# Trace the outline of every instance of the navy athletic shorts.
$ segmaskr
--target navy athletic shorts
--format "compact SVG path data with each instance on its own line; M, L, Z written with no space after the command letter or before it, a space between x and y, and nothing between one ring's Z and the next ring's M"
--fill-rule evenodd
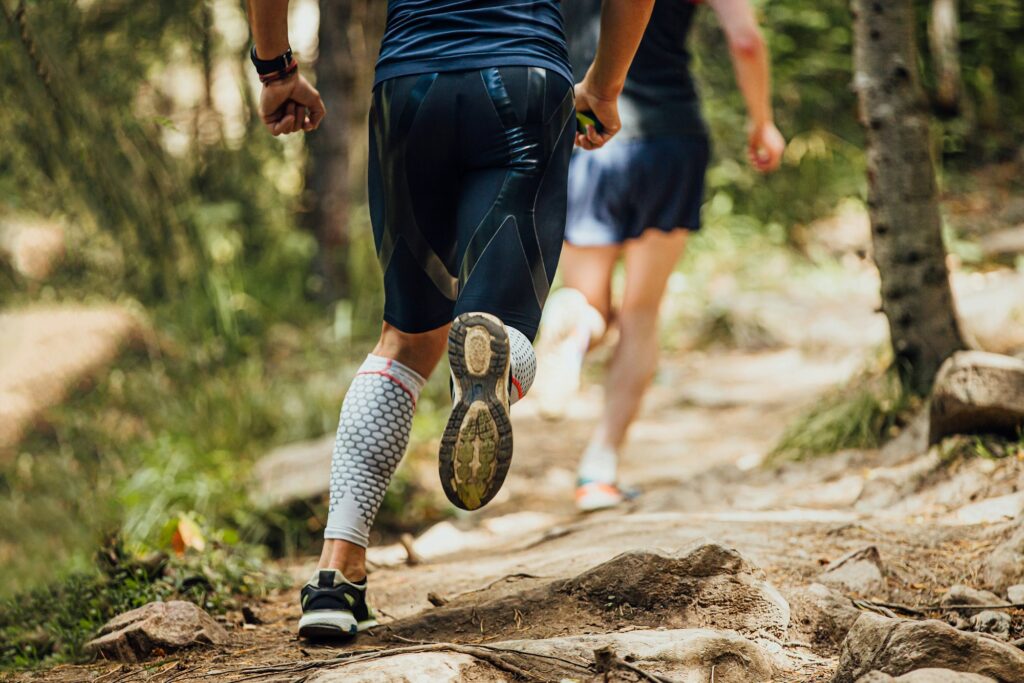
M710 147L707 135L695 134L644 137L612 141L598 150L575 153L570 164L566 240L574 246L596 246L615 245L639 236L648 228L670 231L676 228L699 229L705 172L709 161Z
M556 73L541 68L521 66L403 76L383 81L375 87L370 116L369 204L378 257L384 272L385 321L404 332L419 333L440 327L465 311L489 312L533 339L558 260L565 228L567 171L574 137L574 103L571 83Z

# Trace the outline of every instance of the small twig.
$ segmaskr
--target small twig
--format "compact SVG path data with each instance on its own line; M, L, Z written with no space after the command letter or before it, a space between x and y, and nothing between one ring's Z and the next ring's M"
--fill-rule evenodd
M399 541L405 550L406 554L406 565L411 566L419 565L424 563L423 557L419 555L414 548L414 537L408 533L403 533L400 537Z
M594 650L595 663L597 668L598 673L604 674L606 680L609 673L615 669L624 669L632 672L652 683L673 683L672 680L646 671L635 665L622 659L614 652L610 646L606 646ZM712 683L714 674L712 668Z

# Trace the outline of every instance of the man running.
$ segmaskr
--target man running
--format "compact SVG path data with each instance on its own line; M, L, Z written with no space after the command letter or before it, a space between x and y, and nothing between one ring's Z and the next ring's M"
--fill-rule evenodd
M565 287L554 294L544 317L542 369L550 363L558 372L547 373L542 395L548 405L564 406L568 393L577 388L586 349L599 342L613 317L619 329L618 341L606 373L603 413L578 468L577 506L585 511L613 506L625 499L616 474L619 454L658 363L657 316L668 278L684 250L688 232L698 230L709 149L708 135L691 70L687 41L698 4L690 0L658 0L626 81L620 101L622 132L614 142L590 155L575 154L570 167L567 237L561 263ZM761 172L776 170L786 143L772 121L768 54L749 0L708 0L727 37L737 81L749 111L749 162ZM583 64L596 48L599 17L599 0L577 0L564 5L573 64ZM621 257L625 264L625 287L620 305L613 315L611 284L613 270Z
M535 355L531 344L557 263L564 233L567 169L573 141L591 150L602 146L619 128L616 101L654 0L605 0L594 62L575 90L576 107L593 113L603 125L575 135L572 80L558 0L389 0L387 24L377 65L370 117L369 203L377 251L384 273L385 307L382 335L350 386L343 404L332 461L329 516L318 571L301 592L300 637L350 635L377 623L366 603L365 553L369 532L387 486L406 448L418 394L448 345L454 406L441 443L439 468L444 492L453 503L470 511L487 503L498 492L510 465L513 444L508 406L523 397L534 380ZM298 74L288 46L287 0L249 0L254 43L252 57L265 85L260 102L261 118L274 135L315 130L325 114L318 93Z

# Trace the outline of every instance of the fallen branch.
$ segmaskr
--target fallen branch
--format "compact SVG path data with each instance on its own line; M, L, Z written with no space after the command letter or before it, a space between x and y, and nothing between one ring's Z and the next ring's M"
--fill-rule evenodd
M926 605L915 607L898 603L875 601L856 598L847 596L857 607L885 613L881 610L896 610L919 616L927 616L927 612L934 611L978 610L993 609L1019 609L1024 608L1024 603L995 604L991 605L960 604L944 605Z

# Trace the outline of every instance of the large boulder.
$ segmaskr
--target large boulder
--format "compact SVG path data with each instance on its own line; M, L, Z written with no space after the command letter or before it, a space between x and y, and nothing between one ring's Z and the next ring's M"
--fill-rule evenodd
M388 633L408 638L439 640L460 640L485 628L488 636L543 638L565 634L563 624L590 624L609 633L639 624L655 624L674 629L707 628L729 629L748 635L766 634L783 640L791 617L788 603L766 579L763 572L734 550L710 541L700 541L677 553L667 554L645 551L626 552L570 578L535 583L519 591L482 590L465 594L438 608L390 623Z
M955 354L944 363L936 377L931 399L929 439L932 444L951 434L988 432L1015 435L1024 425L1024 360L998 354L976 351L963 351Z
M919 621L886 618L870 613L864 613L859 617L842 645L838 666L832 683L852 683L875 670L893 676L900 676L921 668L943 668L955 671L975 673L990 677L999 683L1019 683L1024 680L1024 654L1018 649L987 637L959 631L938 620Z
M229 638L225 629L203 610L192 603L180 601L154 602L122 614L107 622L101 629L97 637L86 644L87 651L103 658L130 662L141 661L151 656L195 646L225 644Z
M976 674L959 672L946 669L929 668L917 670L899 677L894 677L881 672L875 671L859 679L856 683L994 683L994 679Z

